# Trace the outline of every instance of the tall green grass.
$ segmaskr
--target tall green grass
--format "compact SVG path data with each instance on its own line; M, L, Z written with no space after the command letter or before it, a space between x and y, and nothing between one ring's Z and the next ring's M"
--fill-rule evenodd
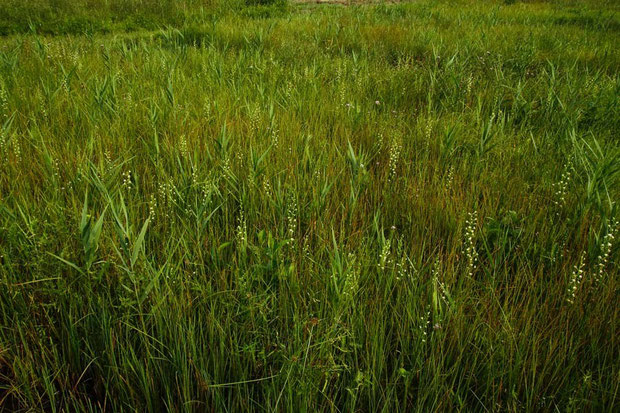
M41 25L0 38L0 411L616 411L619 388L618 319L618 201L620 193L618 8L611 3L418 2L353 7L301 5L201 13L200 2L189 3L180 21L164 7L182 8L175 2L127 2L136 13L154 13L156 29L74 31L69 35L52 36L43 2Z

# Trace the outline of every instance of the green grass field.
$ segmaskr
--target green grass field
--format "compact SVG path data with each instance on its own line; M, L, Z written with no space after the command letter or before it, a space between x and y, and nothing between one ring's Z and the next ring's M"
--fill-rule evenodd
M417 1L402 3L334 5L203 0L0 0L0 411L358 412L615 412L620 408L619 254L620 148L620 5L613 1Z

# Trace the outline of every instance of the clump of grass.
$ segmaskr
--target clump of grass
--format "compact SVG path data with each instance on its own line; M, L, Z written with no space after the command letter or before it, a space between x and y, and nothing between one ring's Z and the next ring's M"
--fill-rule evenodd
M88 411L92 410L185 411L615 411L618 391L617 317L619 164L617 94L620 62L617 5L601 2L420 2L355 5L248 5L197 0L169 1L2 2L0 10L0 56L0 410Z

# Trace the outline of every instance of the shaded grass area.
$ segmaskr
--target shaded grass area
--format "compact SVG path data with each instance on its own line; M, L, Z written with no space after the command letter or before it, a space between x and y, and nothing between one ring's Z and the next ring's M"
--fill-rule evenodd
M0 3L0 34L29 32L35 30L41 33L50 34L59 34L93 32L117 30L128 30L140 28L155 29L165 24L181 24L183 13L183 6L189 2L177 2L161 0L151 0L147 1L131 0L97 1L85 0L69 1L41 0L6 0Z
M620 56L617 8L604 3L463 3L421 1L409 4L338 7L248 8L235 13L200 14L198 2L180 12L176 3L153 2L153 31L113 26L113 33L42 29L53 22L43 13L37 31L8 30L15 34L0 40L0 404L4 410L155 411L615 411L618 391L618 211L620 162L618 101Z
M187 24L198 22L202 23L210 21L218 16L234 12L257 17L282 14L287 8L286 2L281 0L75 0L69 1L47 0L3 0L0 4L0 35L35 32L44 35L111 33L131 32L141 30L156 30L163 27L182 27Z

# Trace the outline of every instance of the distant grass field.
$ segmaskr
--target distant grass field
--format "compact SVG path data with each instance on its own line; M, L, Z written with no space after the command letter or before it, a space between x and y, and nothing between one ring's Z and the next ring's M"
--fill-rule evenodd
M211 411L370 412L491 411L618 412L620 392L619 294L620 108L620 7L617 2L569 2L416 1L397 4L347 5L224 3L193 0L32 1L0 0L0 179L0 411Z

